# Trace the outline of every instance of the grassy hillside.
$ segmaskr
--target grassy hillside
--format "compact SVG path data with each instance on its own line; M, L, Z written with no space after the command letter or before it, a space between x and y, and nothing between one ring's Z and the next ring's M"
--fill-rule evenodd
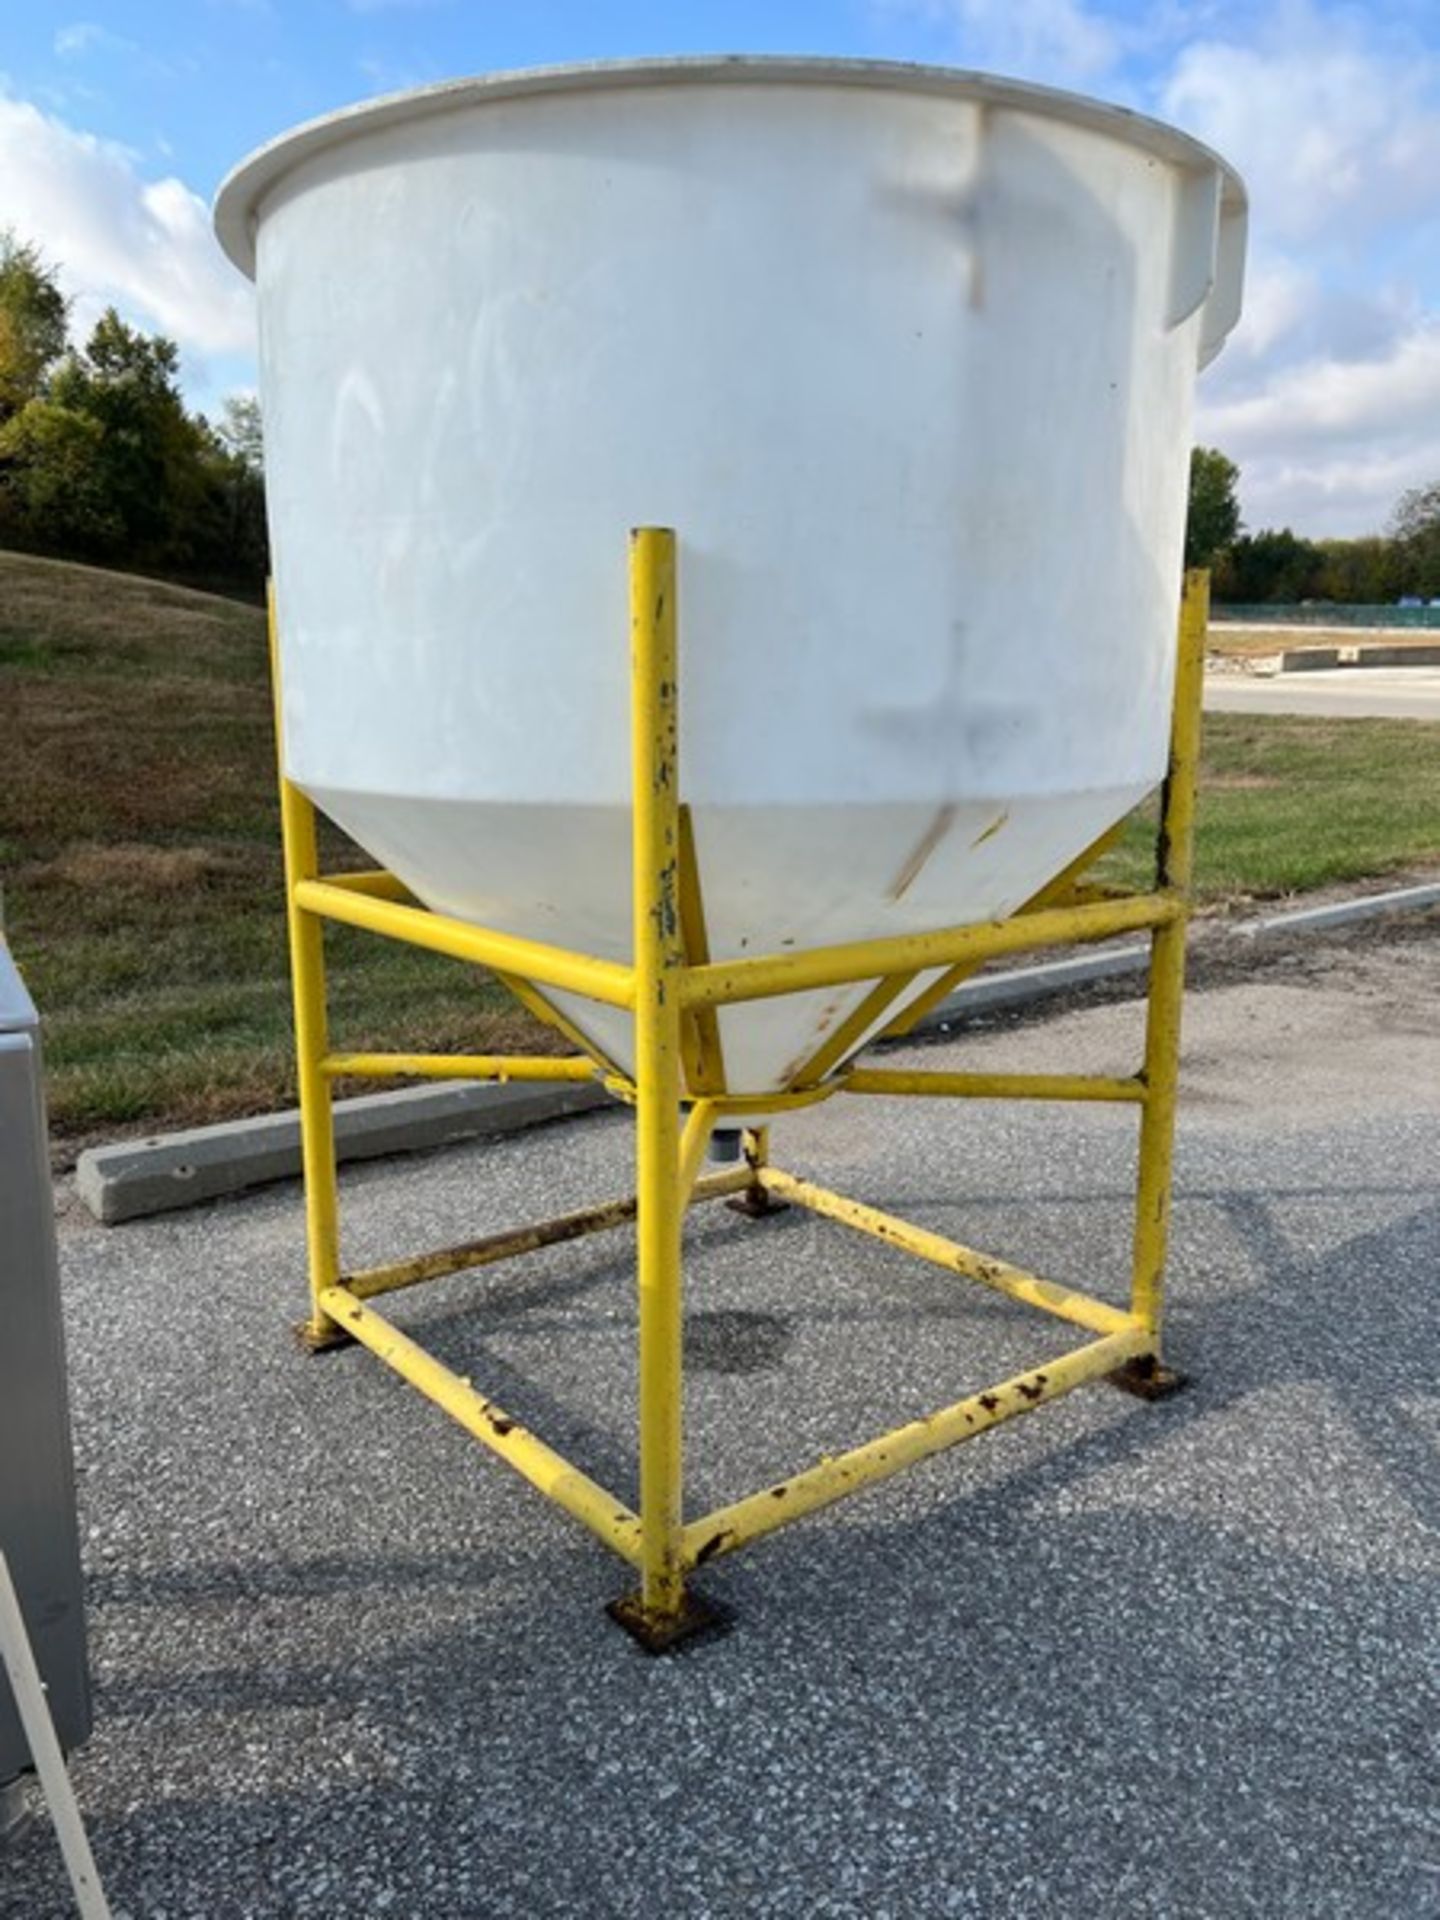
M294 1097L264 616L249 606L143 579L0 553L0 861L8 935L45 1019L54 1131L66 1138L188 1123L290 1103ZM1222 716L1209 721L1200 851L1201 894L1210 899L1286 893L1440 858L1440 731L1417 723ZM329 933L336 1041L349 1045L501 1049L536 1031L504 993L469 969L338 928ZM1145 828L1141 821L1111 863L1129 879L1142 877ZM326 849L331 864L366 864L336 833Z
M0 553L0 858L7 934L44 1018L53 1130L60 1136L119 1130L125 1123L186 1124L290 1103L293 1095L277 805L264 614L247 605L126 575ZM531 1025L506 994L460 966L338 928L328 937L336 1034L356 1044L468 1048L511 1045ZM334 866L369 864L336 833L326 855Z

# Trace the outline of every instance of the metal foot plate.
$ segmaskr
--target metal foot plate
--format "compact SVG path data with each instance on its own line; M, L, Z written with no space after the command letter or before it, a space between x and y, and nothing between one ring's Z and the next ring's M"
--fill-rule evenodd
M766 1188L746 1188L741 1194L731 1198L724 1203L728 1209L750 1219L761 1219L790 1210L790 1202L776 1199Z
M694 1638L704 1635L717 1635L729 1630L733 1618L728 1610L686 1589L679 1613L661 1614L645 1609L640 1592L629 1594L608 1604L606 1610L610 1617L650 1654L661 1655Z
M335 1323L327 1321L317 1325L314 1321L307 1320L295 1324L293 1330L297 1342L304 1351L313 1354L322 1353L357 1344L351 1335Z
M1163 1364L1154 1355L1143 1355L1131 1360L1107 1377L1110 1383L1125 1392L1148 1401L1155 1401L1170 1397L1188 1384L1188 1376Z
M33 1822L33 1811L23 1779L17 1778L0 1787L0 1849L19 1840Z

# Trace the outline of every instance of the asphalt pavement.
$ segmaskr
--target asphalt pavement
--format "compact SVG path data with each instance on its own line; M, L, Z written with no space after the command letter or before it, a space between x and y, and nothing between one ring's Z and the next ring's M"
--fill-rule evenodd
M301 1305L301 1199L293 1186L107 1231L66 1205L62 1239L97 1690L97 1732L73 1772L115 1915L144 1920L413 1916L1005 1916L1428 1920L1440 1915L1440 1145L1440 915L1195 993L1189 1008L1171 1278L1171 1356L1193 1383L1158 1406L1095 1385L703 1570L702 1587L735 1611L730 1635L651 1661L609 1623L602 1606L627 1584L623 1566L359 1348L307 1359L286 1334ZM1069 1330L806 1214L753 1224L719 1209L690 1232L691 1376L687 1428L694 1512L1063 1350ZM1119 1298L1128 1232L1133 1113L852 1099L793 1116L776 1129L777 1160L1059 1278ZM622 1495L633 1499L633 1304L623 1235L397 1296L395 1318ZM629 1122L617 1114L353 1172L344 1181L348 1256L367 1262L577 1205L628 1185ZM916 1051L927 1065L1132 1066L1139 1005L1088 1006ZM42 1920L69 1911L52 1834L40 1819L0 1862L0 1914Z
M1204 703L1208 711L1322 715L1328 717L1372 717L1440 720L1440 669L1410 668L1342 668L1262 676L1239 673L1211 673L1205 680Z

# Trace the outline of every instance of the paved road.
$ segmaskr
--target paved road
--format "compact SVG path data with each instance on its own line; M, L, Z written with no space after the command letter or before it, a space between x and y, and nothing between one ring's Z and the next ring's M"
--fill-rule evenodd
M1339 669L1262 677L1234 674L1212 674L1205 679L1205 707L1211 711L1323 715L1346 717L1383 717L1440 720L1440 670L1429 668L1366 669Z
M1194 1377L1188 1394L1152 1407L1095 1386L708 1569L704 1585L739 1616L731 1637L652 1663L605 1620L619 1565L359 1349L308 1360L291 1348L302 1218L293 1188L107 1232L68 1214L63 1239L100 1723L74 1774L117 1914L140 1920L641 1916L1045 1916L1047 1920L1431 1920L1440 1915L1440 1402L1433 1370L1439 1324L1440 923L1398 942L1285 965L1192 998L1175 1227L1171 1353ZM1060 1349L1054 1325L800 1213L755 1227L722 1210L694 1229L690 1275L695 1357L688 1420L694 1502L730 1496ZM1065 1279L1113 1291L1124 1252L1132 1115L856 1101L793 1116L776 1135L787 1162ZM633 1320L625 1245L591 1240L405 1297L396 1317L629 1497ZM571 1205L625 1183L629 1123L608 1117L348 1176L350 1256L365 1261ZM1128 1065L1139 1009L1118 1004L926 1050L927 1063ZM67 1913L49 1830L37 1824L0 1868L0 1912L12 1920Z

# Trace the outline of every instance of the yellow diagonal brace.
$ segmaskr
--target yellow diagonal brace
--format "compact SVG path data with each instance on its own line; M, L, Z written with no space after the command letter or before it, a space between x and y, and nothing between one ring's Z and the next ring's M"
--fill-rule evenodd
M408 888L394 875L384 868L345 873L324 874L316 876L324 885L402 904L415 904L415 898Z
M792 1084L799 1088L808 1087L821 1080L849 1055L863 1037L892 1003L912 985L917 976L913 971L879 981L791 1077Z
M1126 820L1113 825L1088 845L1081 853L1019 909L1020 914L1032 913L1068 901L1079 877L1116 844L1125 832ZM986 963L983 957L951 967L905 1007L877 1038L890 1039L904 1036Z
M573 1047L589 1056L605 1075L623 1078L620 1068L593 1040L583 1033L551 1002L543 997L529 981L511 973L495 972L495 977L537 1021L557 1032Z
M706 1099L696 1103L689 1115L680 1141L678 1186L682 1211L686 1207L695 1188L715 1124L716 1116L714 1104Z
M683 804L679 810L679 904L682 947L687 965L708 964L710 955L691 809ZM716 1094L725 1092L724 1060L716 1009L704 1007L687 1014L682 1020L681 1041L687 1087L692 1095Z

